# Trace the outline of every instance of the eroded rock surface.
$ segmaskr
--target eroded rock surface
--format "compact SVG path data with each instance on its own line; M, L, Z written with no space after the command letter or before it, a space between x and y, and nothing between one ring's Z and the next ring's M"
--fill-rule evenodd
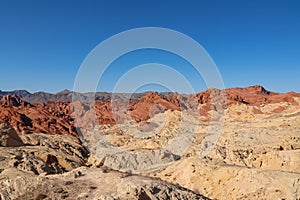
M61 175L37 176L33 176L20 171L7 170L0 174L0 195L1 199L67 199L71 200L80 199L102 199L100 200L121 199L146 200L151 199L167 199L206 200L207 198L192 191L179 186L162 181L158 179L133 175L119 172L103 168L88 168L82 167ZM14 186L18 185L22 185L22 189ZM14 179L10 178L14 175Z
M296 93L280 94L268 91L259 85L250 87L221 90L212 89L193 95L147 93L127 101L122 98L114 99L112 103L108 98L98 99L95 103L81 102L46 102L30 104L15 96L5 96L0 101L0 137L0 189L1 199L171 199L205 199L201 194L213 199L300 199L300 135L300 95ZM209 143L205 143L207 138L215 140L210 148L206 148L207 154L202 152ZM60 95L70 98L70 91L63 91ZM24 92L20 92L21 95L29 96ZM78 109L74 112L75 105Z
M8 168L15 168L31 172L35 174L43 174L41 173L52 174L61 173L72 170L85 164L88 156L88 152L85 147L83 147L78 139L72 136L49 135L40 133L38 134L16 135L12 128L8 128L8 126L1 124L1 135L5 134L9 135L13 134L13 137L8 137L7 141L1 138L1 143L5 143L4 147L0 147L0 172Z
M19 136L14 129L10 127L5 124L0 124L0 147L17 147L25 145Z

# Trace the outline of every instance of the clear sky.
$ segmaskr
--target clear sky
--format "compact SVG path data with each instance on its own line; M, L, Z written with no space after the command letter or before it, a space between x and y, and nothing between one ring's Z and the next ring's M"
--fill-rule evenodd
M165 27L181 32L193 38L203 46L215 62L219 69L226 87L241 87L260 84L270 90L280 92L295 91L300 93L300 1L296 0L265 0L249 1L233 0L181 1L155 0L149 1L143 0L135 1L111 0L105 1L41 0L0 0L0 90L26 89L31 92L41 91L56 92L66 89L72 89L77 71L84 59L92 49L102 41L115 34L129 29L141 27ZM197 92L206 89L201 77L197 77L190 68L187 63L174 55L153 50L134 52L117 60L108 72L98 90L110 91L120 76L132 67L142 63L155 62L169 65L175 68L190 79ZM154 89L145 85L144 90Z

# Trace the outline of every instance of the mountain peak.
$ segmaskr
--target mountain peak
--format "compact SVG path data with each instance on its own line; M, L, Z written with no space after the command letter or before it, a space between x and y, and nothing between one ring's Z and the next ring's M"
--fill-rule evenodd
M258 94L270 94L270 91L266 90L263 86L259 85L253 85L255 86L250 86L246 88L247 90L255 92Z
M144 94L141 98L141 100L146 101L152 101L154 99L160 99L161 98L157 92L148 92Z
M65 89L61 91L56 94L68 94L73 92L67 89Z

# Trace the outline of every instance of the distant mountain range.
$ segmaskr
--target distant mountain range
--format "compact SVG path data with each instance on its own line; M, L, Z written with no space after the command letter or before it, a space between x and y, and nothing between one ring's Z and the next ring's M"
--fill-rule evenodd
M123 99L140 100L142 96L143 96L148 92L140 93L118 93L100 92L92 93L94 92L81 93L75 92L68 90L64 90L57 93L56 94L44 92L39 92L31 93L26 90L22 90L4 91L0 90L0 98L6 95L15 95L19 97L23 100L30 103L44 102L53 101L68 102L72 102L72 98L76 97L76 101L86 101L90 98L93 100L102 100L119 99ZM230 88L225 90L231 94L238 93L242 92L246 94L248 93L248 90L253 92L254 91L260 94L279 94L277 93L271 92L267 90L262 86L256 85L257 86L252 86L245 88ZM152 92L158 94L162 98L169 98L178 93L168 92L160 92L162 93Z
M15 95L21 98L21 99L30 103L45 102L52 101L71 102L72 100L73 95L73 91L68 90L64 90L55 94L44 92L39 92L31 93L25 90L2 91L0 89L0 98L1 98L6 95ZM141 98L145 93L136 93L132 94L126 93L114 93L113 98L118 99L123 99L126 97L137 100ZM104 92L97 92L96 91L94 100L110 100L112 97L112 93ZM76 98L79 99L84 100L93 95L95 94L91 92L88 93L76 93ZM172 94L173 93L164 92L166 93L160 93L161 96L168 96Z

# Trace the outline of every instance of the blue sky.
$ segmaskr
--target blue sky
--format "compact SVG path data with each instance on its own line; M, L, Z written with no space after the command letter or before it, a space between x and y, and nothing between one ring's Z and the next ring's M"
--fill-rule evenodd
M265 0L257 1L223 1L219 0L195 1L114 1L88 1L54 0L32 1L0 0L0 7L0 90L26 89L31 92L39 91L56 92L66 89L72 89L77 72L81 64L90 51L102 41L120 32L130 29L141 27L162 27L176 30L189 36L201 44L211 56L221 73L225 87L242 87L259 84L270 90L281 92L293 91L300 92L300 1L295 0L269 1ZM111 91L119 77L138 64L156 62L169 65L184 75L191 83L196 92L206 89L205 83L184 60L166 52L151 50L146 51L134 52L122 57L114 62L100 84L98 90L105 91ZM139 90L167 90L166 88L146 85Z

